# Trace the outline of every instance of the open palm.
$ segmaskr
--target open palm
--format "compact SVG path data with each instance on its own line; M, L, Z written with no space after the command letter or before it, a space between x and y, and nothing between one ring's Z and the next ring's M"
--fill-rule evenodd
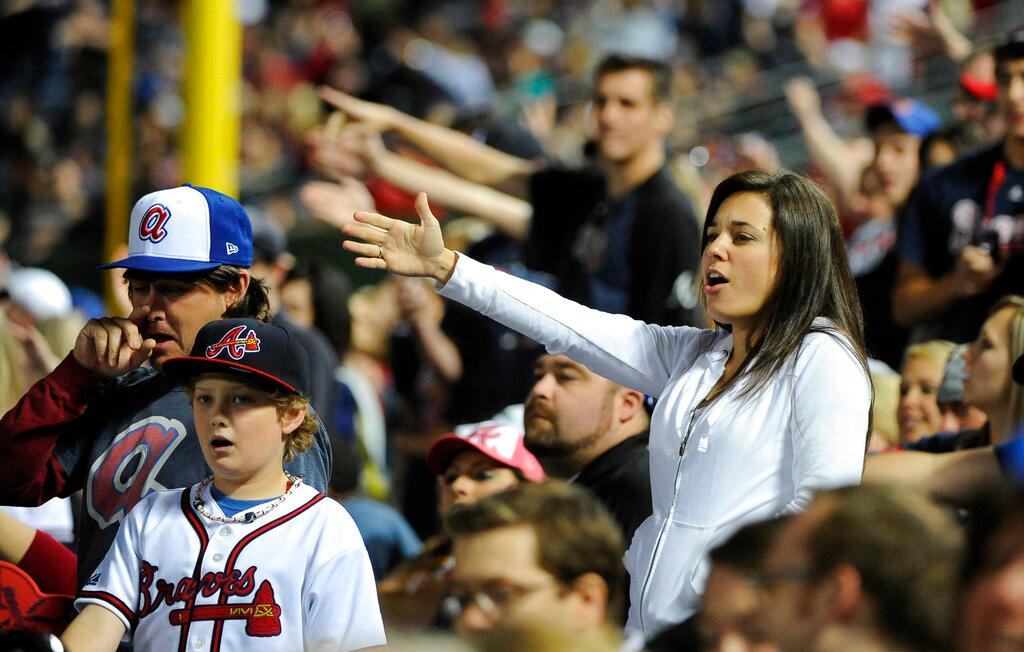
M444 247L439 223L430 211L425 192L416 197L416 209L421 223L416 225L375 213L359 212L354 214L355 224L346 224L342 230L344 234L357 240L346 240L343 244L344 249L358 255L355 261L357 266L374 269L380 269L404 276L446 278L454 263L454 254Z

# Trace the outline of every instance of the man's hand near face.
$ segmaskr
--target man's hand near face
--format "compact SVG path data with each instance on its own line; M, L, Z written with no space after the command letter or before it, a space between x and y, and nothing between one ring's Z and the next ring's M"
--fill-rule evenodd
M142 339L139 326L151 309L147 304L133 310L128 318L110 317L89 320L78 335L73 352L74 357L79 364L96 374L105 377L116 377L142 366L148 359L156 344L154 339Z

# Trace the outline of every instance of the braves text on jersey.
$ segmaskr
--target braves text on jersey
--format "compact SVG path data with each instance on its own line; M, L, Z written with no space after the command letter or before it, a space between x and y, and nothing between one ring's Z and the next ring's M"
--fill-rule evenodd
M352 650L386 643L369 557L354 523L342 506L302 483L273 510L249 523L222 523L205 518L192 507L190 498L195 488L151 493L129 513L108 553L75 601L79 609L92 602L112 611L132 634L138 650L245 650L249 651ZM207 509L216 516L222 513L211 495L211 485L204 489L201 497Z

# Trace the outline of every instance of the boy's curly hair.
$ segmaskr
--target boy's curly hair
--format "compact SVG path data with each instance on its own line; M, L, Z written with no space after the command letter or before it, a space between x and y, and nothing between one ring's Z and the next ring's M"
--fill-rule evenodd
M306 451L312 446L315 434L319 428L319 420L311 406L308 399L300 395L283 393L274 391L269 395L276 405L279 417L283 418L292 409L306 408L306 413L302 422L288 437L285 444L284 461L289 462L298 454Z

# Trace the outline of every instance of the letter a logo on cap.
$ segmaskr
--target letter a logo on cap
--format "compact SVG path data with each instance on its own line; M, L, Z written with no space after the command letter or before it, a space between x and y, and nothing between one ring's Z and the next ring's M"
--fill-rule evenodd
M216 358L225 350L233 360L241 360L246 353L259 352L261 342L252 329L243 338L242 333L246 328L245 324L230 329L218 342L207 347L206 358Z
M504 459L511 459L514 455L520 435L513 428L497 425L489 425L478 428L467 436L467 440L475 442L488 448Z
M140 240L147 240L154 243L158 243L166 237L168 232L165 227L171 215L170 211L164 206L160 204L154 204L144 215L139 224L139 236Z

